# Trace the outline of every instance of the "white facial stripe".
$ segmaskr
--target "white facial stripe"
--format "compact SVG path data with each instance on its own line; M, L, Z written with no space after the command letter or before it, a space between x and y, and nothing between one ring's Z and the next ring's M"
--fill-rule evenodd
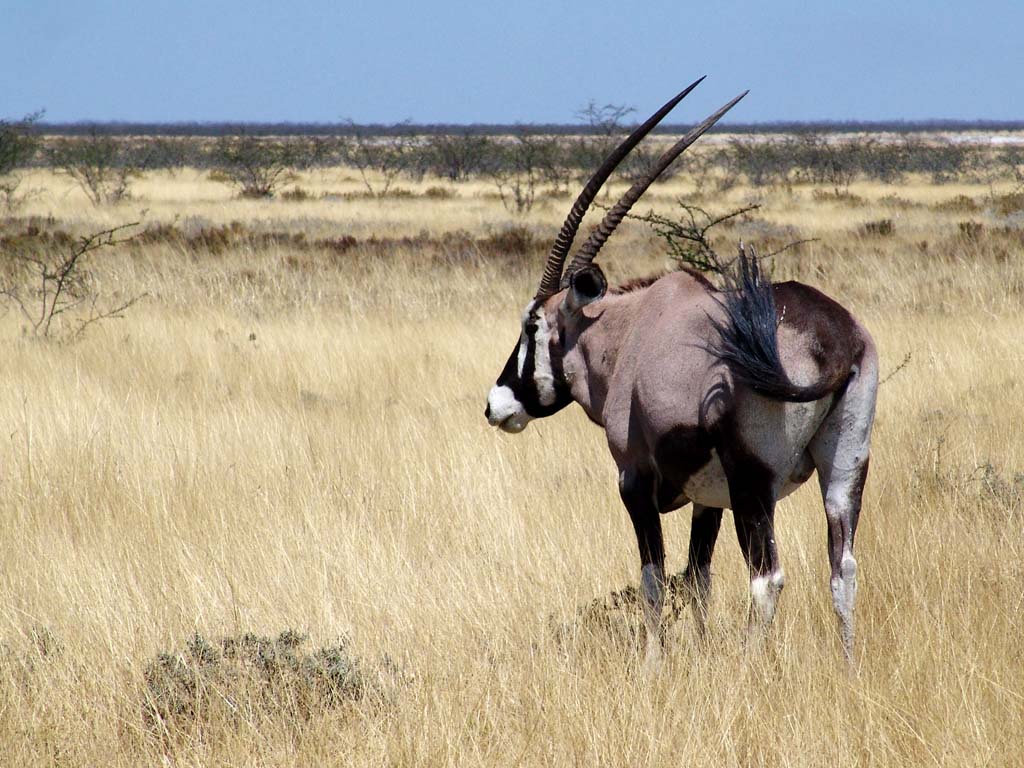
M534 377L537 387L539 400L542 405L549 406L555 402L556 398L553 373L550 356L550 345L551 329L545 316L541 314L537 319L537 330L534 335L535 347L535 368Z
M550 345L552 330L543 311L537 311L539 305L532 301L526 308L522 316L523 329L517 355L517 369L520 380L524 372L530 339L525 326L535 324L536 328L531 335L534 343L533 378L540 404L546 406L554 404L556 400L556 393L550 353Z
M535 302L531 302L526 308L521 318L521 326L523 326L521 333L517 359L517 369L518 375L521 380L523 373L527 354L528 340L525 329L525 327L530 318L531 314L535 307Z

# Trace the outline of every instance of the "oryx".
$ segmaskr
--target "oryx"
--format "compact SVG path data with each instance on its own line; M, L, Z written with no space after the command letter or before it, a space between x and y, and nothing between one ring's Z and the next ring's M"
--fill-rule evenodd
M724 508L732 508L739 542L749 568L752 626L768 627L784 582L774 536L774 505L817 471L827 519L832 598L846 656L852 655L857 568L853 545L866 476L877 386L877 353L869 333L845 308L815 289L794 281L773 285L762 278L756 262L741 250L736 277L719 290L696 272L679 271L611 290L593 258L632 205L663 170L746 93L729 102L670 148L646 177L636 182L607 214L563 272L563 266L581 220L603 183L629 151L701 80L696 81L645 122L608 157L578 196L550 252L537 293L522 313L519 340L489 395L485 414L490 424L512 434L523 430L531 419L549 416L575 401L604 432L619 473L619 494L630 515L639 545L648 662L656 662L661 652L660 627L666 583L660 515L692 502L692 524L686 577L699 633L703 636L711 580L710 563Z

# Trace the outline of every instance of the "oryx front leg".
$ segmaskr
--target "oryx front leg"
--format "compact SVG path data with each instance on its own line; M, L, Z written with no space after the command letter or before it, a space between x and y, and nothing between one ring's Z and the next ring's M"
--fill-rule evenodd
M690 600L698 635L702 641L705 637L707 616L711 590L711 560L720 528L723 511L719 508L705 507L695 503L693 507L687 568L685 572L686 581L690 591Z
M665 597L664 549L660 517L655 500L655 480L652 474L626 470L620 474L620 495L630 515L637 539L641 563L640 591L642 599L646 637L645 665L648 670L655 669L660 663L662 652L661 621Z

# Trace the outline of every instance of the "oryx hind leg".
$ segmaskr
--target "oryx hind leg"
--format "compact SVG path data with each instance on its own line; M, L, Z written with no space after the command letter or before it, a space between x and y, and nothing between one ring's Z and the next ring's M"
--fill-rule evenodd
M785 581L778 555L774 532L774 504L754 510L733 508L738 540L748 566L751 597L751 609L749 619L749 629L754 632L766 630L772 623Z
M860 511L862 493L868 470L868 460L865 455L862 462L851 468L825 464L825 470L818 468L828 527L827 536L830 567L830 588L833 605L839 624L844 653L848 659L852 659L854 635L854 612L857 589L857 564L854 554L854 542Z
M863 491L868 471L870 435L874 412L877 373L875 366L862 368L853 375L845 391L809 446L818 474L828 525L828 549L830 565L830 590L846 657L852 660L854 636L854 611L857 588L857 564L854 554L854 542L860 514Z
M765 631L772 622L776 611L777 603L785 582L775 541L774 520L775 501L770 471L756 459L749 457L738 461L728 456L726 465L730 497L739 544L747 564L750 578L751 608L749 618L749 628L752 632Z

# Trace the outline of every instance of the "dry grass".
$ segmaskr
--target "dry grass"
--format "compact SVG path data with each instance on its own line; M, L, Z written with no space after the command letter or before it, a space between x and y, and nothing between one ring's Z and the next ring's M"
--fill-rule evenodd
M96 257L96 277L115 294L151 294L123 320L100 324L71 346L24 338L13 312L0 319L4 385L0 390L0 562L0 763L29 765L594 764L633 765L1016 765L1024 726L1024 436L1022 432L1024 257L1019 221L984 207L987 186L854 186L855 206L799 187L791 192L738 189L703 203L721 210L750 199L765 205L760 215L723 233L725 240L821 239L777 259L777 275L800 277L840 298L866 322L880 344L884 376L910 354L910 363L883 386L858 551L861 569L856 670L842 665L828 597L824 515L810 484L779 506L779 540L788 584L770 641L760 650L743 642L748 587L728 521L718 550L710 650L696 648L688 614L671 626L667 667L654 679L638 671L631 611L592 621L578 610L637 579L635 548L601 433L572 409L511 438L494 433L483 420L484 396L517 335L516 319L539 274L539 255L492 257L470 244L449 251L415 235L465 230L474 242L513 223L550 237L569 201L544 202L523 222L512 222L485 185L460 185L451 199L315 199L359 189L343 169L300 179L314 200L242 201L194 171L139 179L131 202L95 211L60 179L39 173L31 182L42 190L22 216L54 216L50 226L85 232L134 219L194 228L242 222L245 228L320 238L353 235L358 245L343 253L279 242L235 242L219 253L158 241ZM154 725L147 671L162 652L203 668L183 650L197 632L216 648L247 633L272 638L291 628L310 635L309 651L344 648L378 695L298 696L250 660L209 673L209 688L173 730ZM605 264L615 279L660 267L657 242L632 223L609 245ZM666 520L670 567L682 568L689 521L683 511ZM687 186L680 180L647 201L664 211ZM891 236L864 235L864 222L893 219ZM960 195L979 201L980 211L937 205ZM958 233L965 218L984 224L972 239Z

